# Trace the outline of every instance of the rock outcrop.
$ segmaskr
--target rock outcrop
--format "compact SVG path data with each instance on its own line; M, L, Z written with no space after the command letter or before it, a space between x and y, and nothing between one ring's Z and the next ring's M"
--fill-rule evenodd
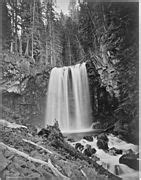
M124 164L128 166L133 169L138 170L139 170L139 162L138 157L139 159L138 154L135 154L135 153L131 151L132 152L129 152L121 156L119 160L119 163Z
M3 118L9 119L9 121L12 116L16 121L16 119L21 118L25 123L30 122L28 123L33 123L39 125L38 121L39 122L41 122L41 127L43 122L45 111L46 96L49 77L51 67L42 66L42 64L40 64L40 66L35 65L28 59L27 58L10 54L3 54L3 80L1 85L2 99L2 109L3 115L2 113Z

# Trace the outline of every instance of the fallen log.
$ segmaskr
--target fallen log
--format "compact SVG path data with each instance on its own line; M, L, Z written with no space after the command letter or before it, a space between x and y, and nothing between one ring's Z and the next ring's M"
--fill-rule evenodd
M9 150L10 151L14 152L15 154L19 154L18 155L23 157L30 161L41 164L42 165L48 166L52 171L55 176L62 178L65 180L69 180L69 178L64 175L59 171L58 170L57 168L52 165L54 164L52 164L50 159L49 158L48 162L46 162L40 159L34 158L25 153L15 149L15 148L10 147L2 142L0 142L0 146L2 146L4 148Z
M27 129L27 127L25 126L14 123L11 123L6 120L2 119L0 119L0 125L4 126L15 129L18 128L23 128Z
M23 141L33 145L44 150L45 151L51 154L53 154L51 151L45 148L44 147L37 144L29 140L23 139Z
M88 178L85 172L81 169L81 172L86 179L87 180L88 180Z

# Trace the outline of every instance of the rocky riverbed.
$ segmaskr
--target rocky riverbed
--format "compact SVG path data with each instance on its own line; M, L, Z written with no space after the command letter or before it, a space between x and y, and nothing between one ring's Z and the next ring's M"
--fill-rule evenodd
M40 130L35 128L34 126L11 123L5 120L0 120L0 177L2 180L11 177L15 179L21 178L44 179L79 179L83 180L88 179L107 180L111 179L112 180L120 179L119 174L106 167L105 154L109 157L118 157L127 154L128 147L125 150L123 154L123 147L121 147L121 151L116 150L119 149L114 145L115 149L112 149L112 145L109 144L115 141L114 136L109 136L103 135L103 137L99 137L99 140L106 139L104 141L108 143L108 149L104 149L102 145L99 149L96 144L98 140L98 138L90 137L85 137L77 142L71 142L74 140L64 137L59 129L57 122L54 126L49 126L45 129ZM137 147L133 146L129 148L132 149L133 153L137 152ZM131 172L135 174L137 171L130 168L127 169ZM123 169L121 168L117 172L121 171ZM117 166L117 170L118 168L121 166ZM136 177L134 175L134 180ZM123 165L127 167L129 166ZM122 145L125 146L125 144Z
M80 151L90 157L94 157L93 156L97 157L96 162L110 172L125 180L134 180L138 179L139 173L138 175L139 167L139 160L138 146L124 141L117 137L112 134L107 134L101 133L101 134L91 137L93 136L85 136L80 140L76 142L72 142L69 138L69 142L72 146Z

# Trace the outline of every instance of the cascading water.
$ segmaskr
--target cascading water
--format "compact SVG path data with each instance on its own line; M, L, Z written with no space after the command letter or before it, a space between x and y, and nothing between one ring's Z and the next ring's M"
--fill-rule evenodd
M82 150L82 154L87 147L87 145L91 146L91 147L96 149L96 151L95 156L99 158L97 161L98 164L103 166L106 169L112 173L120 177L124 180L138 180L139 178L139 171L133 169L124 164L120 164L119 162L119 158L124 154L126 154L126 151L131 150L135 153L138 153L138 146L130 143L128 143L118 138L111 134L107 136L109 140L108 145L109 149L114 147L115 148L120 149L124 152L121 154L117 154L113 155L103 150L98 148L97 143L97 138L95 137L93 137L93 141L91 142L87 141L86 139L82 139L76 142L67 142L70 144L74 147L78 143L84 146L84 149Z
M86 67L85 63L81 63L83 64L78 64L74 66L71 66L59 68L53 68L50 75L48 90L47 99L47 104L45 121L45 125L50 124L48 125L53 125L55 120L57 120L59 124L60 129L63 131L69 131L86 129L90 127L91 123L91 112L90 97L89 93L88 80Z

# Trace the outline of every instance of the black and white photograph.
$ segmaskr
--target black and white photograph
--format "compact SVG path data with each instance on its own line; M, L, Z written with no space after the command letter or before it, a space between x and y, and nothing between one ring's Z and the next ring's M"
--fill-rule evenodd
M1 0L0 18L1 22L0 27L2 31L0 35L1 48L0 55L0 163L0 180L137 180L141 179L140 172L139 128L139 0Z

